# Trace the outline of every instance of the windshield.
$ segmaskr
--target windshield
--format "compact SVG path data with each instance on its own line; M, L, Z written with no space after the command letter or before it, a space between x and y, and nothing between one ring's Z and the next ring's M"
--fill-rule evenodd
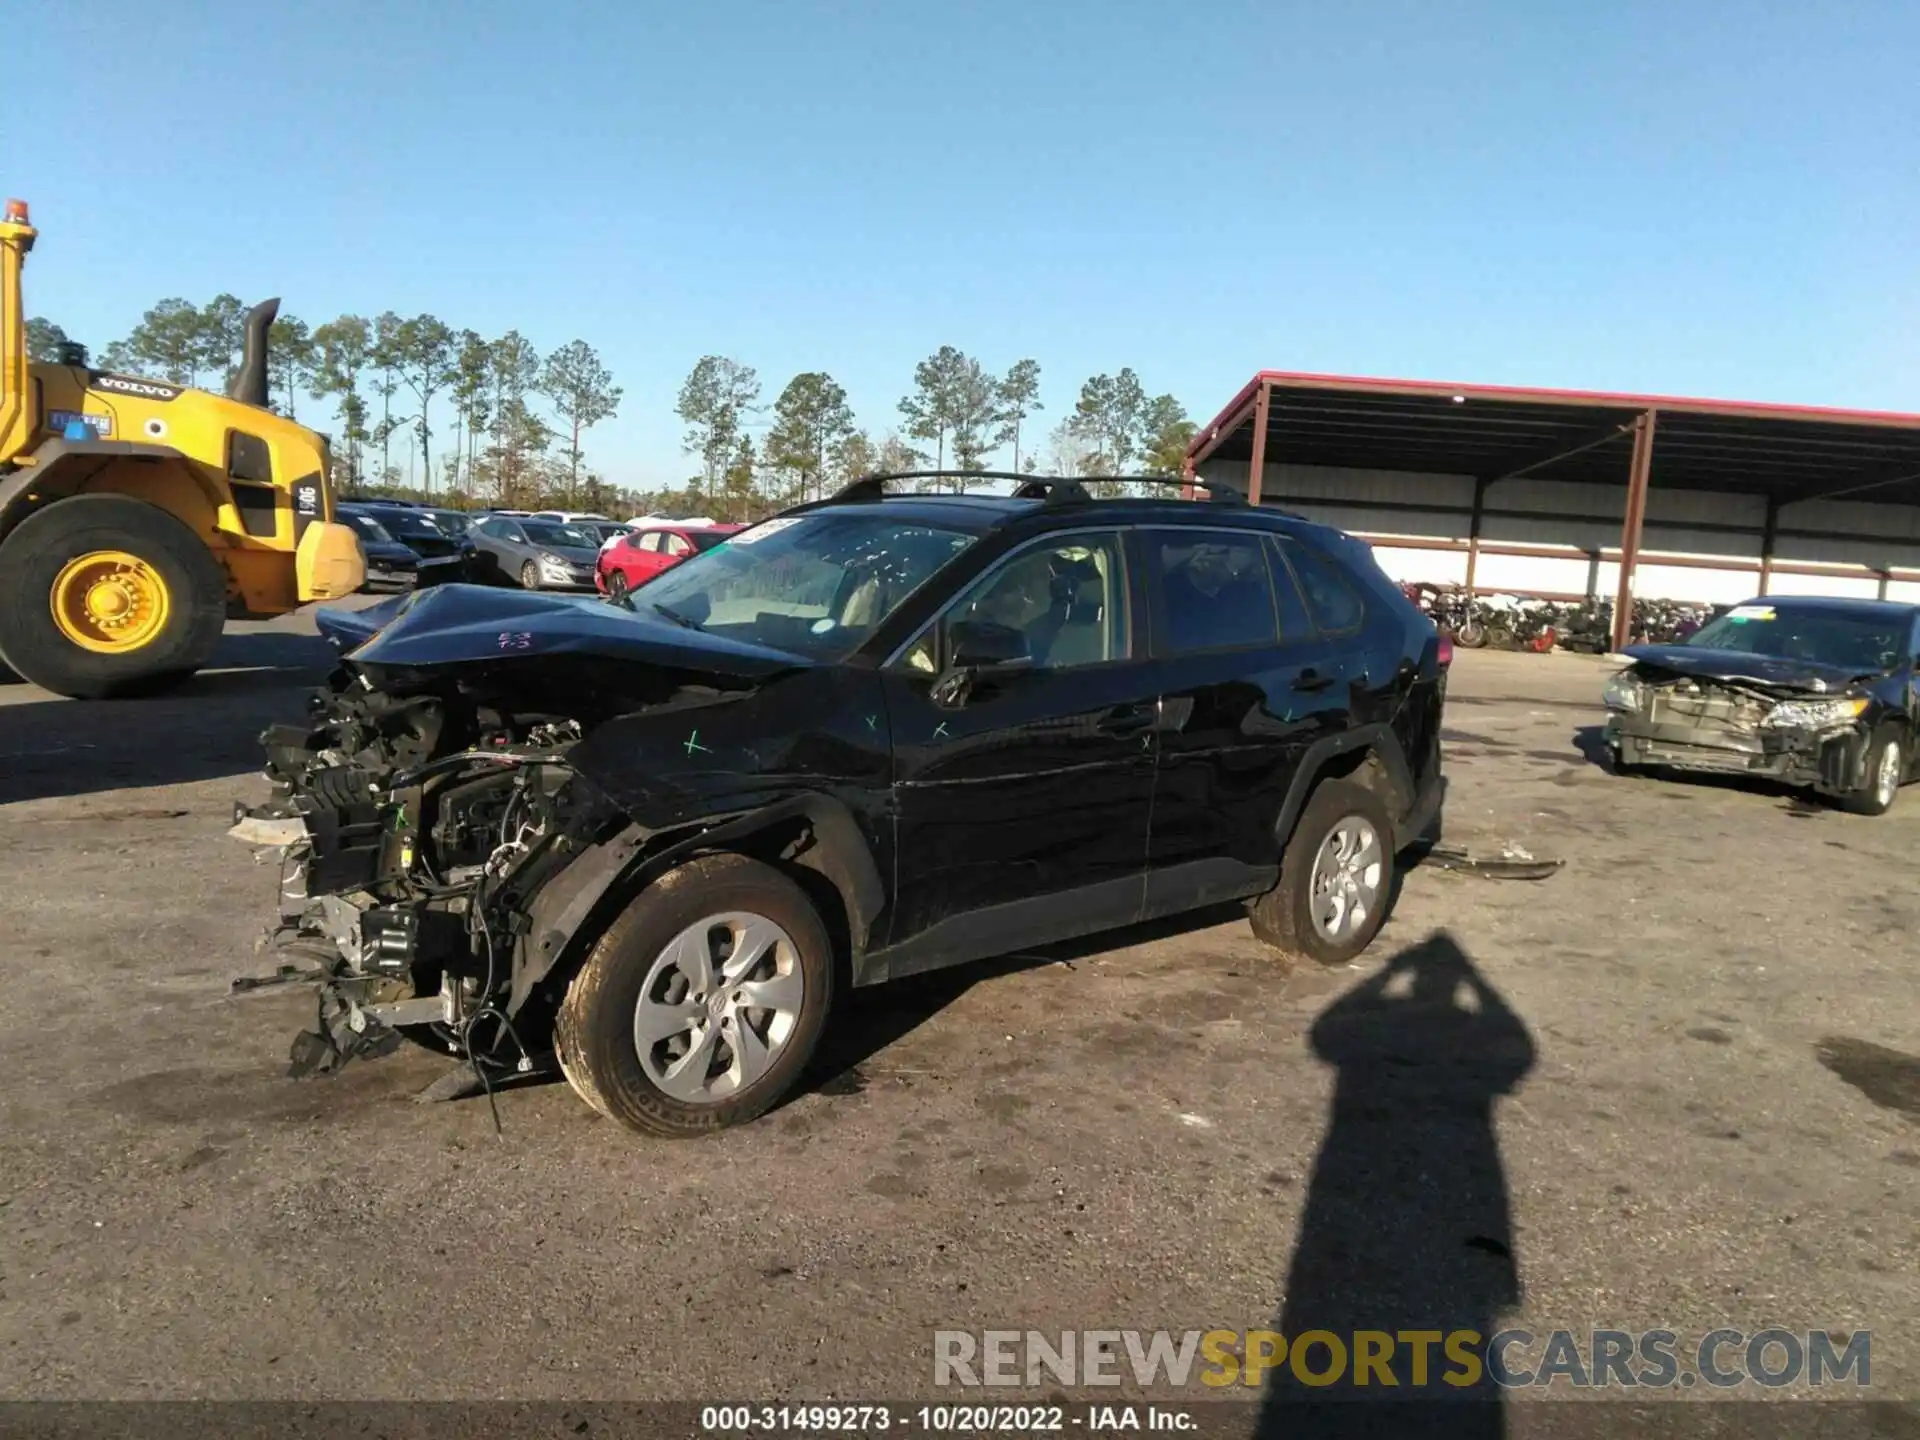
M436 509L430 513L431 517L442 529L447 534L456 536L465 532L474 518L462 512Z
M350 525L365 539L377 542L393 543L393 537L380 523L369 516L359 513L341 512L343 519Z
M380 521L391 533L406 536L438 537L444 534L430 516L418 511L396 508L382 512Z
M521 524L529 542L538 545L561 547L573 547L596 548L599 542L598 537L590 534L575 526L545 522L526 521Z
M1736 652L1765 657L1797 659L1830 665L1861 673L1889 671L1899 662L1904 626L1879 616L1824 610L1816 611L1760 605L1740 605L1702 628L1684 642L1688 647Z
M633 593L632 604L643 612L650 607L672 620L721 635L813 657L835 659L852 652L913 592L975 541L972 535L865 514L818 513L777 519L738 533L671 568Z

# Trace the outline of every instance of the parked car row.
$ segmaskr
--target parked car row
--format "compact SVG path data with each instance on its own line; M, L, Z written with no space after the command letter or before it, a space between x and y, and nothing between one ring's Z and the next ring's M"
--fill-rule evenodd
M374 499L340 504L340 519L356 531L367 559L367 590L405 590L446 579L514 586L527 590L594 591L618 598L682 560L713 546L742 527L648 515L623 523L597 513L550 510L532 512L503 508L471 513L404 500Z

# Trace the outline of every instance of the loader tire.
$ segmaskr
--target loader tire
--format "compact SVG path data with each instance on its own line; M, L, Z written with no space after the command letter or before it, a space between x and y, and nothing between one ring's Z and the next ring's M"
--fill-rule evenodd
M0 660L30 683L70 698L95 699L150 693L190 676L210 659L225 627L226 575L200 538L185 524L157 506L126 496L101 494L61 499L25 519L0 546Z

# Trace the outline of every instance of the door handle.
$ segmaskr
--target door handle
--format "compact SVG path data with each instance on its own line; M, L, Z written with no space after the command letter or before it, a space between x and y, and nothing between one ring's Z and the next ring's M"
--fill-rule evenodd
M1135 734L1148 728L1155 722L1152 708L1139 706L1118 706L1108 711L1099 721L1097 727L1102 733L1119 736Z
M1326 689L1334 683L1334 676L1324 675L1310 668L1301 672L1295 679L1293 687L1296 691L1310 693Z

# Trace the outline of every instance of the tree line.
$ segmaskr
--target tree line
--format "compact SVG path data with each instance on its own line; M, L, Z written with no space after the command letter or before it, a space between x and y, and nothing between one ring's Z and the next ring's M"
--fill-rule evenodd
M616 413L623 393L593 347L577 339L543 355L518 329L491 339L425 314L407 318L387 311L371 319L352 314L312 327L294 315L277 316L269 333L269 392L273 409L297 420L301 398L333 402L336 482L351 493L410 493L447 500L521 505L614 503L615 489L583 466L585 433ZM224 293L201 306L173 297L150 307L128 336L106 347L93 364L184 385L224 389L240 365L247 306ZM29 350L34 360L87 363L86 351L49 320L29 320ZM448 424L452 430L436 456L434 441Z
M682 486L666 489L616 486L584 466L583 440L590 428L616 414L623 392L592 346L578 339L544 355L516 329L492 340L425 314L407 319L388 311L371 320L351 314L312 328L293 315L277 317L270 334L270 396L275 409L297 420L300 400L333 401L336 482L348 493L384 493L466 504L699 513L733 521L755 518L878 471L995 469L1068 478L1134 473L1177 476L1196 427L1173 394L1151 395L1131 367L1085 379L1071 411L1040 435L1042 366L1028 357L999 372L950 345L919 362L891 426L858 425L844 388L823 370L797 373L767 405L756 369L727 356L706 355L695 364L675 398L684 451L698 467ZM246 306L224 293L203 306L168 298L148 310L130 334L101 352L98 366L211 389L229 383L241 360ZM85 352L51 321L29 320L29 348L35 360L87 363ZM435 457L436 419L453 433Z
M1177 476L1196 428L1173 394L1150 396L1132 368L1092 376L1083 383L1074 407L1035 447L1030 423L1042 411L1040 363L1027 357L1000 374L953 346L943 346L915 367L912 388L898 402L899 423L878 433L857 424L843 387L824 371L794 375L767 409L755 368L728 357L709 355L698 361L679 392L675 411L686 426L682 448L701 465L684 490L655 497L664 505L696 508L720 518L744 518L813 497L876 471L984 470L1004 459L1011 471L1071 478L1132 473ZM1095 490L1118 491L1113 481L1097 481ZM944 483L957 490L966 482L956 477Z

